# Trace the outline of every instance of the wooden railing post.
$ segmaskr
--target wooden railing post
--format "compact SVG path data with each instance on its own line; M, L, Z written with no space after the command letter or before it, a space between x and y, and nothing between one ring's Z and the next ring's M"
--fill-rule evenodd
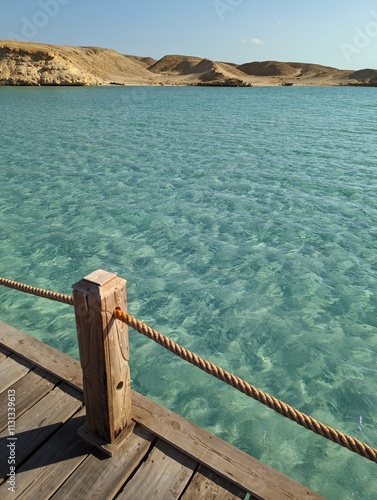
M127 434L131 426L131 394L129 365L128 326L113 318L113 311L118 306L126 312L126 281L111 273L101 270L97 270L73 285L73 293L80 360L83 371L84 400L86 408L86 426L80 430L80 434L83 438L104 449L107 453L112 454L111 448L105 444L113 445Z

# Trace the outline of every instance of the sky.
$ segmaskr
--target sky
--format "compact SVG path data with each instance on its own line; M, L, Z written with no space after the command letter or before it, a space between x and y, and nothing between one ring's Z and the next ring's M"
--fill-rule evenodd
M373 0L0 0L0 39L23 40L53 44L94 46L112 48L124 54L152 57L158 59L168 54L183 54L240 64L246 62L271 60L315 63L345 69L377 68L377 2Z

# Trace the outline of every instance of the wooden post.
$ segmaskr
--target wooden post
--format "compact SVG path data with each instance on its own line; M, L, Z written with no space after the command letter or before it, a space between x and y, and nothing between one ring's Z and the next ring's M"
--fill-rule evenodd
M85 277L79 282L73 285L73 292L80 360L83 371L84 400L86 408L86 424L78 433L84 438L102 449L110 455L124 440L132 429L130 373L128 362L129 358L128 329L127 325L113 318L113 311L118 306L126 312L126 281L111 273L102 270L98 270Z

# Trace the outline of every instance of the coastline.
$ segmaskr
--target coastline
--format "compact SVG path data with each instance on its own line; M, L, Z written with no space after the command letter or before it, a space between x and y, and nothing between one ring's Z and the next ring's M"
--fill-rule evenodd
M219 62L194 56L178 55L167 55L158 60L148 57L125 55L110 49L95 47L83 47L65 46L2 40L0 44L0 86L180 86L231 87L312 86L350 86L377 87L377 70L372 69L352 70L345 70L308 63L270 61L255 61L239 65L227 62Z

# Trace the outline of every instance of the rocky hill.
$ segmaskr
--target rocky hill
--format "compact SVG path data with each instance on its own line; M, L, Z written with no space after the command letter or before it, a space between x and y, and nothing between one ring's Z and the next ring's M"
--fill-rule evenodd
M33 43L1 41L0 46L0 85L107 85L112 82L116 83L141 84L153 84L157 78L146 68L155 60L149 58L136 57L123 55L111 49L105 49L93 47L81 47L57 46Z
M357 71L347 70L339 70L335 68L313 64L275 61L251 62L239 65L231 63L212 61L204 58L181 55L168 55L159 60L148 57L125 55L108 48L60 46L26 42L0 41L0 85L160 85L246 86L257 85L352 85L377 86L377 70L365 69Z

